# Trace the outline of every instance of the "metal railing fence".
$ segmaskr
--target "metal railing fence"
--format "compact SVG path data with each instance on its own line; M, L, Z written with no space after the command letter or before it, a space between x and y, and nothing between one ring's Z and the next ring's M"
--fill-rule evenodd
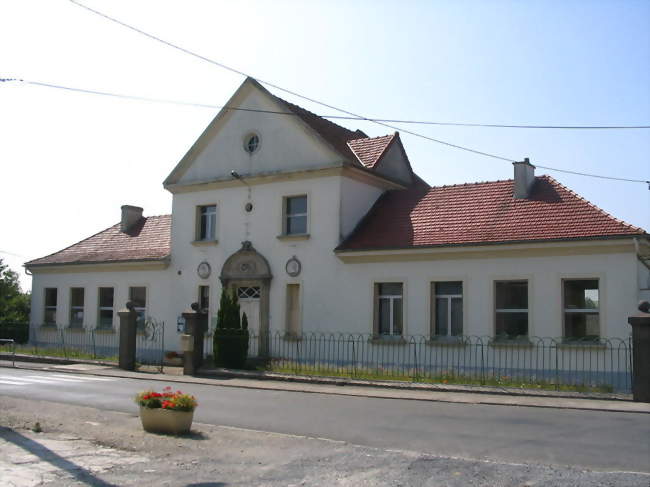
M250 358L266 354L268 370L306 375L399 380L513 387L529 387L552 390L571 390L597 392L631 392L632 339L604 338L599 340L569 341L560 338L540 337L527 337L521 340L502 340L484 336L462 336L445 339L433 339L429 336L419 335L395 337L379 337L363 334L308 332L295 337L282 332L273 332L267 335L250 334L248 354ZM207 334L203 353L207 357L212 355L212 336Z
M118 362L119 352L119 329L108 329L70 326L60 327L48 325L33 325L27 325L28 339L24 344L16 345L16 352L45 356L54 356L69 359L88 359L114 362ZM164 323L148 319L136 337L136 362L145 365L153 365L162 370L164 354Z

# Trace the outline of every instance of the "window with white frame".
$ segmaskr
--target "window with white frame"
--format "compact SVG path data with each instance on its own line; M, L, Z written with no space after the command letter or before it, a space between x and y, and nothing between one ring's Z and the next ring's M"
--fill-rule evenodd
M196 239L202 241L212 241L216 240L216 216L217 209L216 205L205 205L203 206L199 206L197 210L197 230Z
M99 305L98 316L98 322L97 327L101 329L111 329L113 326L114 298L114 287L100 287L98 291L98 301Z
M299 196L284 197L284 214L283 233L286 235L299 235L308 233L307 232L308 204L307 195L301 195Z
M523 338L528 336L528 325L529 321L528 304L528 282L525 280L514 280L510 281L495 281L496 321L495 332L496 338L509 339Z
M84 288L70 288L70 318L69 323L70 327L82 327L84 318L84 301L85 295Z
M392 282L388 283L376 283L375 286L376 307L375 312L376 319L375 330L378 335L386 337L391 336L401 336L403 331L403 283L399 282Z
M56 325L56 316L58 296L58 292L57 288L45 288L44 325Z
M440 337L454 337L463 335L463 284L460 280L450 282L438 282L432 283L432 287L434 302L434 324L433 331L435 336Z
M146 310L146 287L129 287L129 299L132 303L137 314L137 319L136 323L138 329L144 329Z
M563 279L563 286L564 318L564 338L568 340L598 340L600 336L599 315L599 279Z

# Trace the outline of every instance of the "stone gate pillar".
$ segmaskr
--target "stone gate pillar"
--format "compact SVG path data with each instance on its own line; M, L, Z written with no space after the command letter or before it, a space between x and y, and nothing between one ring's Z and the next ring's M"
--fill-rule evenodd
M119 360L118 365L120 369L133 371L135 370L136 358L136 333L137 313L132 302L128 301L124 309L118 310L119 322Z
M639 313L628 318L628 322L632 327L632 351L633 355L632 372L632 382L633 400L639 402L650 402L650 303L647 301L642 301L639 305Z
M182 313L185 323L186 328L185 332L191 345L187 349L183 351L184 361L184 374L193 376L202 364L203 360L205 334L207 330L207 324L208 314L203 312L199 308L199 304L195 302L191 304L191 308Z

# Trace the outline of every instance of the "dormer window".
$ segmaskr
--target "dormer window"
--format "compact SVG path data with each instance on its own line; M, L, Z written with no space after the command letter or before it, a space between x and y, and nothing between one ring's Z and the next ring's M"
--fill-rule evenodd
M251 154L255 153L258 149L260 144L260 137L256 134L252 133L247 135L244 139L244 149L247 153Z

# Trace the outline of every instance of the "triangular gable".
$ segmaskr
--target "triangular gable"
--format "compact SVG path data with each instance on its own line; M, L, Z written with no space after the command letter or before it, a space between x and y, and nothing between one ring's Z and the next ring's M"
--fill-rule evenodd
M256 113L260 117L278 117L274 120L278 126L290 124L299 129L293 131L307 134L315 143L308 155L314 159L312 165L319 161L334 165L349 164L360 166L345 143L347 138L357 138L363 136L325 120L295 105L289 103L273 95L257 81L251 78L247 78L228 101L224 108L220 111L165 180L163 184L167 186L181 182L196 160L210 145L228 121L244 113L251 113L228 109L231 107L238 108L254 93L264 98L265 102L271 109L267 111L287 113L287 115ZM244 137L243 132L236 137Z
M414 179L413 171L400 138L398 131L393 134L384 136L353 140L348 142L348 146L352 149L361 164L379 175L411 184Z

